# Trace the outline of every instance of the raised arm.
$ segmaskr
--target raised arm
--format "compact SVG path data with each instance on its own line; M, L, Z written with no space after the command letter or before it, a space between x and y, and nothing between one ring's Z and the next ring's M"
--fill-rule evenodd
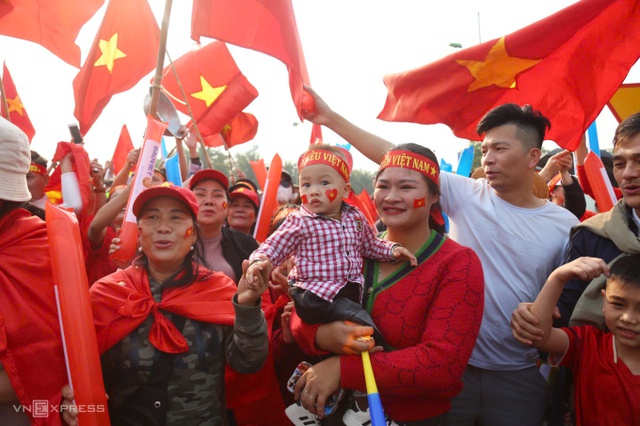
M384 153L395 145L380 137L366 131L358 127L339 114L332 110L322 98L314 91L309 86L304 89L313 97L315 105L314 111L303 111L304 117L315 124L323 125L333 131L353 146L364 155L372 161L378 164L381 160Z
M602 274L608 275L609 271L607 264L600 258L581 257L558 268L551 274L531 307L531 312L538 320L544 335L533 341L533 347L548 353L560 357L567 351L569 341L566 333L561 329L552 327L554 310L565 284L570 280L576 278L588 281Z

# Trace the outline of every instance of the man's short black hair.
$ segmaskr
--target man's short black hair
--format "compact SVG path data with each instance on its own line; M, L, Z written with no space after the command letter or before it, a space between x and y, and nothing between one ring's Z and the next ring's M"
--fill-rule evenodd
M551 128L551 122L538 111L533 109L530 105L519 106L518 104L508 103L497 107L491 110L481 119L476 128L477 135L482 136L492 129L507 124L514 124L517 128L517 137L528 149L535 148L541 149L546 131Z

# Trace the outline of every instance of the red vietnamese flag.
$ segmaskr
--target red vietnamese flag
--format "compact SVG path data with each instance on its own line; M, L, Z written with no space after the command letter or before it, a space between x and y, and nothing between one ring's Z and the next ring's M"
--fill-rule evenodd
M279 59L287 66L289 73L289 81L293 102L301 119L303 106L303 96L305 100L305 109L313 108L307 105L311 97L303 92L303 84L310 85L305 61L298 33L297 26L291 0L193 0L191 36L198 42L201 36L209 37L261 52Z
M235 117L258 96L258 92L240 71L225 44L221 42L214 42L187 53L179 58L174 62L175 74L170 66L164 69L162 82L163 90L173 102L176 108L186 114L190 114L184 99L183 90L194 118L203 132L208 136L218 133ZM178 78L174 77L177 72Z
M21 100L5 62L3 69L3 74L2 83L4 87L8 112L9 121L19 127L27 136L30 142L35 134L35 130L29 118L26 110ZM1 107L2 113L2 117L7 117L7 111L3 102Z
M103 4L105 0L5 0L0 2L0 34L34 42L41 45L60 58L71 65L79 68L81 56L80 48L75 44L75 40L84 24L88 21Z
M206 120L202 120L198 124L198 129L203 137L204 145L212 147L217 147L226 146L228 148L248 142L254 138L258 129L258 122L255 116L249 113L241 112L225 125L219 133L211 134L207 126Z
M582 0L546 18L506 36L463 50L415 70L386 76L384 81L388 89L387 101L378 118L390 121L406 121L426 124L443 123L449 126L457 137L478 140L475 128L481 117L492 108L505 103L530 104L550 119L552 126L546 137L573 151L578 145L582 135L617 89L640 54L640 3L636 0Z
M110 0L104 17L86 61L73 83L76 103L74 114L78 120L81 133L86 134L114 94L128 90L138 83L142 77L154 69L159 45L159 28L147 0Z
M126 163L129 152L134 149L134 147L127 127L125 123L122 127L116 147L112 159L113 171L116 176L122 169Z

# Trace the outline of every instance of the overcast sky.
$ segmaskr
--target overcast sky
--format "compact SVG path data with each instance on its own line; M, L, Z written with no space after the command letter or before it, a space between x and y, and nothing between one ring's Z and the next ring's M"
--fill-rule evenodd
M551 14L575 2L570 0L451 0L443 3L420 0L293 0L301 39L312 85L331 107L359 125L394 142L416 142L430 147L448 162L456 164L458 152L468 145L467 141L456 138L446 126L386 122L376 119L384 104L387 93L381 78L386 74L416 68L456 51L448 44L457 42L466 47L505 35ZM67 124L75 122L72 80L79 71L32 42L0 36L0 60L6 62L36 131L31 147L50 159L59 140L69 140ZM259 97L245 110L254 114L259 122L259 133L252 142L231 149L232 153L241 152L256 144L267 164L277 151L285 161L295 161L309 142L310 123L299 123L290 95L286 67L277 60L259 53L229 45L230 49L240 69L259 92ZM86 148L91 158L96 157L103 162L111 158L122 124L127 124L135 145L140 146L146 122L142 106L153 72L133 89L115 96L85 137ZM196 46L190 38L191 0L174 0L167 49L174 60ZM77 40L85 60L104 13L104 6L83 29ZM608 147L617 123L606 106L597 122L602 147ZM375 165L354 152L354 168L374 169ZM160 24L165 0L148 0ZM625 82L640 82L640 67L636 65ZM323 129L324 140L330 143L342 142L334 133ZM170 148L174 141L167 139Z

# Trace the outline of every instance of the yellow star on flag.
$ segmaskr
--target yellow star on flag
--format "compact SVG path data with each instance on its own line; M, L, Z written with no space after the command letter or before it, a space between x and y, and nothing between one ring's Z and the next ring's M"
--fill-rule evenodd
M227 85L216 87L212 87L203 76L200 76L200 81L202 90L198 92L192 93L191 96L197 99L204 101L207 108L220 96L222 92L226 89Z
M21 116L23 116L24 105L23 104L18 94L15 99L11 99L7 98L8 109L8 113L15 112L16 112Z
M475 80L468 86L468 92L472 92L481 88L493 85L504 88L516 88L516 76L520 73L536 65L541 60L533 60L514 57L509 56L505 48L505 42L503 36L492 46L484 61L460 60L456 60L457 63L467 68L473 76Z
M111 75L113 69L115 60L128 56L125 53L118 49L118 33L115 33L108 41L101 39L99 42L99 47L101 51L101 55L94 64L95 67L102 66L106 66Z

